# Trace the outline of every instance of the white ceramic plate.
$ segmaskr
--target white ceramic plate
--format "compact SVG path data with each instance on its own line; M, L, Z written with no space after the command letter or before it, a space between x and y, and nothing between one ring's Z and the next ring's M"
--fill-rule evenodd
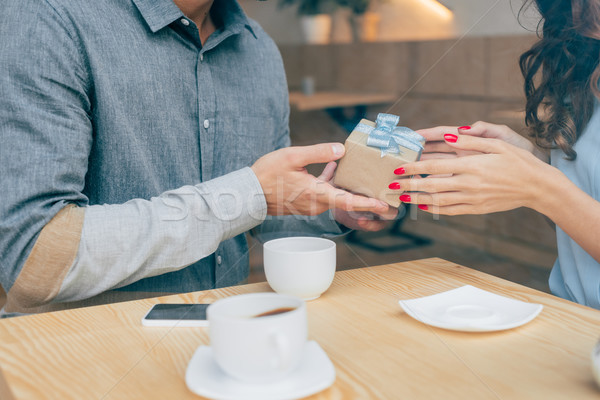
M250 384L234 379L221 370L214 360L211 347L207 346L200 346L194 354L188 365L186 373L186 384L191 391L199 395L213 399L232 400L244 399L249 400L272 400L299 399L319 392L331 386L335 380L335 369L327 355L315 341L309 341L306 345L303 358L297 368L288 376L284 380L269 384Z
M517 327L527 323L534 319L542 311L543 305L519 301L485 291L472 286L468 285L462 287L430 296L407 300L400 300L399 303L406 313L415 319L429 325L445 329L461 331L478 332L500 331Z

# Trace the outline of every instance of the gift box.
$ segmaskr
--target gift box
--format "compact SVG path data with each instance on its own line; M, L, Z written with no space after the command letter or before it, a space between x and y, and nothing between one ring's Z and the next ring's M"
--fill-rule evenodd
M396 126L400 120L398 116L387 114L379 114L375 122L364 119L358 124L345 142L345 154L339 161L334 180L335 185L352 192L361 194L379 199L394 207L399 207L401 203L399 197L403 190L395 190L389 189L388 185L399 177L393 172L403 164L419 160L426 139L409 128Z

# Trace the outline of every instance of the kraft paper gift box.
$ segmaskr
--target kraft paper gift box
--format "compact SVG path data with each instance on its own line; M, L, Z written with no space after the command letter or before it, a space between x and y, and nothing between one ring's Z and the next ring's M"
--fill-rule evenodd
M400 117L389 114L379 114L375 122L364 119L358 124L345 142L345 154L339 161L334 180L335 185L352 192L361 194L379 199L394 207L399 207L401 203L399 197L403 190L393 190L388 187L390 183L399 178L393 172L403 164L419 160L426 139L409 128L395 126L399 123Z

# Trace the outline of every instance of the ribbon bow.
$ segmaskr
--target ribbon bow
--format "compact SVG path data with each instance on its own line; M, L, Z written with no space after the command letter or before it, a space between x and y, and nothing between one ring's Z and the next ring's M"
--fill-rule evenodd
M425 138L414 131L406 127L397 127L401 117L391 114L379 113L376 122L376 128L362 123L359 123L355 129L368 135L367 142L368 146L380 148L382 158L387 154L403 154L401 147L414 151L420 154L424 148Z

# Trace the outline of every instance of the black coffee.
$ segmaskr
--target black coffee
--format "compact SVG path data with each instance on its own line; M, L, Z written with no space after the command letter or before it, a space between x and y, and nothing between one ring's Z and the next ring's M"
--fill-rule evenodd
M296 309L295 307L284 307L280 308L264 312L254 316L252 317L255 318L276 315L292 311Z

